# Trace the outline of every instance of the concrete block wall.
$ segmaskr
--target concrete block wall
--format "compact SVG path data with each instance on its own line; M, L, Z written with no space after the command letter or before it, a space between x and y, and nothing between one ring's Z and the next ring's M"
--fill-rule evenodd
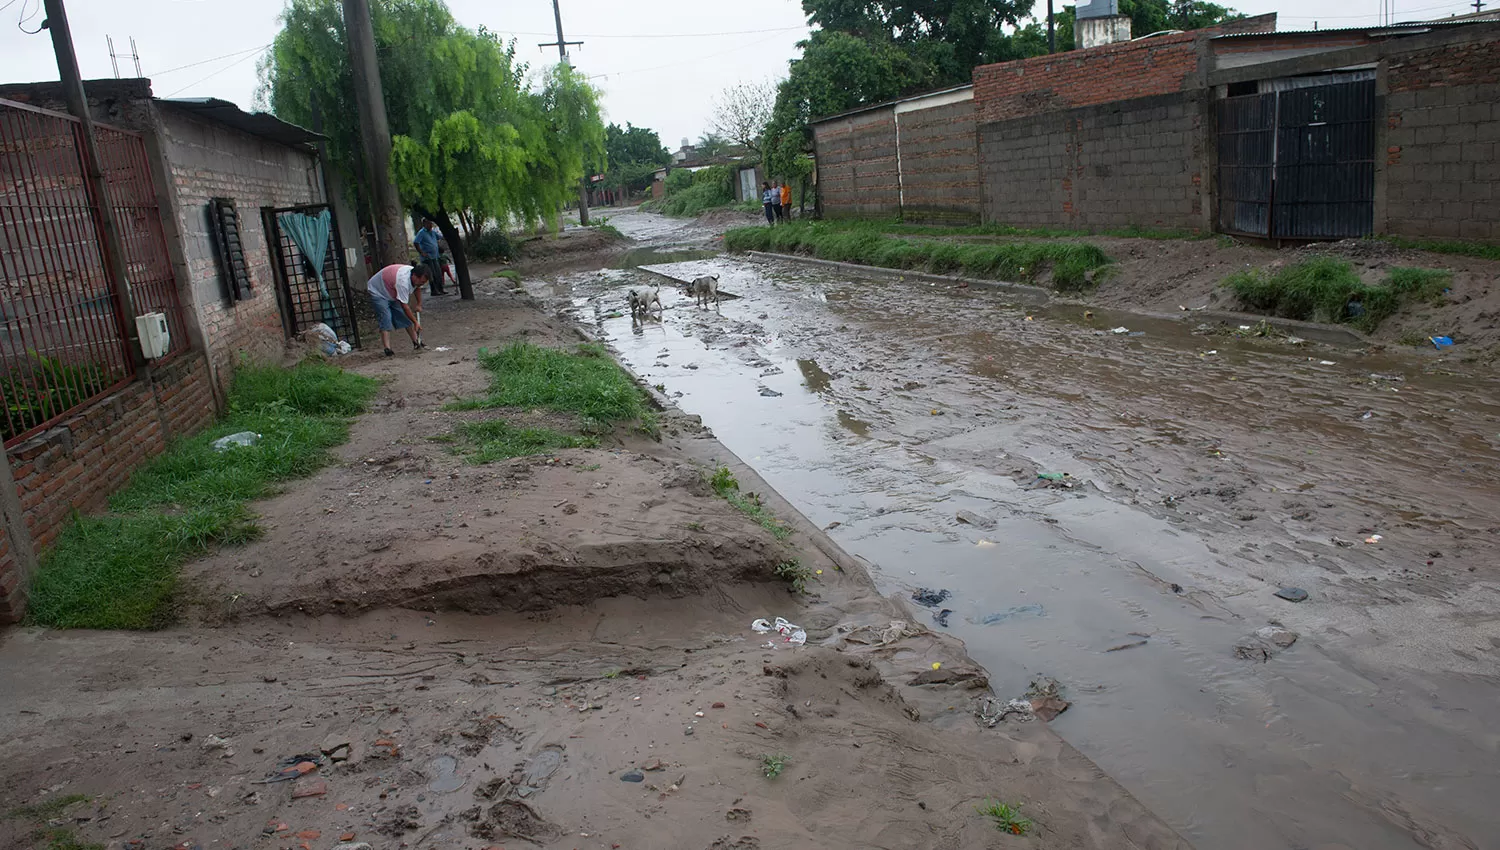
M981 212L974 110L972 100L898 113L901 193L901 215L905 221L962 224L978 223Z
M1500 40L1476 41L1396 54L1385 60L1382 68L1386 91L1383 163L1385 191L1384 218L1376 224L1386 233L1411 237L1454 238L1500 241Z
M215 409L206 359L200 351L189 351L150 371L149 379L133 381L115 392L98 399L50 429L7 450L20 506L37 552L43 551L57 540L72 513L104 509L109 496L121 488L143 463L164 451L172 439L194 433L214 421ZM9 537L0 525L0 623L16 622L24 614L24 579L13 558Z
M980 175L984 185L984 220L1020 226L1102 229L1131 226L1197 230L1204 228L1206 157L1203 97L1202 90L1087 107L979 126Z
M819 191L823 213L826 217L894 217L900 214L896 153L896 127L893 107L886 107L815 125L815 134Z

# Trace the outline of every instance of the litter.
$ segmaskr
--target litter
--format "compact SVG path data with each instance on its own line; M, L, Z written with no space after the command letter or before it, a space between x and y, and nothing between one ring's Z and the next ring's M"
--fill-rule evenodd
M951 609L944 608L933 613L933 619L936 624L943 628L949 628L948 618L954 613Z
M1219 351L1215 350L1210 350L1203 353L1207 356L1217 355Z
M1450 337L1444 336L1435 336L1429 337L1429 341L1433 344L1436 349L1440 349L1454 345L1454 341Z
M918 604L928 608L936 607L951 596L951 592L945 589L935 590L923 587L918 589L911 594L911 598Z
M959 522L971 525L981 529L987 530L995 528L996 524L995 520L991 518L983 516L967 510L962 510L957 513L956 518Z
M1364 543L1371 544L1378 544L1383 540L1383 536L1379 534L1373 534L1365 539Z
M323 762L323 757L321 753L304 753L290 756L280 761L277 768L261 780L257 780L256 784L265 784L295 780L317 769Z
M1070 473L1045 472L1041 472L1036 475L1038 479L1053 481L1062 481L1071 477Z
M446 352L452 350L451 347L445 346L437 346L434 350L438 352Z
M1120 335L1126 334L1130 332L1127 327L1121 326L1121 327L1112 328L1111 332L1115 334Z
M755 620L751 625L752 630L764 634L774 631L784 638L783 643L795 646L805 645L807 638L806 631L799 626L790 623L781 617L776 617L774 623L769 622L763 618ZM774 646L775 642L769 644Z
M1328 366L1336 365L1336 361L1326 360L1319 361L1319 365Z
M1070 702L1061 697L1061 687L1057 680L1042 675L1033 681L1025 695L1028 699L1030 707L1035 716L1047 723L1070 707Z
M903 620L891 620L887 626L867 625L850 628L839 637L839 643L852 643L880 647L884 647L906 638L921 634L923 630ZM841 630L848 627L840 626Z
M1024 615L1033 615L1042 616L1046 614L1043 606L1038 604L1025 605L1013 607L1002 611L986 615L978 620L978 624L985 625L995 624L1014 617Z
M240 446L248 447L256 445L261 436L256 432L244 431L222 437L212 443L213 449L218 452L223 452L231 447Z

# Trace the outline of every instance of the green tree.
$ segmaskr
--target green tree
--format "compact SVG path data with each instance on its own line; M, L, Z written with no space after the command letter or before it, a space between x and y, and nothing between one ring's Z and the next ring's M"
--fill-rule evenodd
M701 135L696 143L695 147L697 154L705 158L716 156L727 152L731 143L725 138L710 130Z
M628 122L623 129L612 123L606 127L606 149L610 168L627 163L647 163L659 166L670 162L670 154L662 144L656 131L641 127L635 127Z

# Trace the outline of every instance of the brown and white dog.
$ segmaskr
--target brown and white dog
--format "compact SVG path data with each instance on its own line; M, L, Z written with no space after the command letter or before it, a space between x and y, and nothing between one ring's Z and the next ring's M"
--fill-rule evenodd
M706 307L711 298L716 308L719 304L718 283L719 276L716 274L696 277L689 286L690 293L695 297L695 304L700 307Z

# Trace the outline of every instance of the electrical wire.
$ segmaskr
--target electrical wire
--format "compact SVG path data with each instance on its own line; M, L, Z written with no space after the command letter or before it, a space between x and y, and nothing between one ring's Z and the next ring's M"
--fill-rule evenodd
M256 57L256 53L252 53L216 71L165 96L167 98L171 98L182 92L194 87L227 71L242 64L247 61Z
M568 33L569 38L625 39L691 38L748 35L775 33L806 29L805 25L767 29L735 31L688 33L598 34L576 33ZM548 36L555 37L555 32L540 32L491 30L496 33L502 35Z
M1310 20L1325 20L1358 19L1376 16L1371 14L1355 15L1291 15L1278 13L1278 18ZM1402 16L1423 12L1442 10L1451 10L1452 5L1469 5L1455 0L1455 3L1450 3L1427 7L1400 11L1394 14Z
M153 78L183 70L215 62L253 52L270 48L274 42L259 46L237 51L208 59L203 60L152 73L148 75Z

